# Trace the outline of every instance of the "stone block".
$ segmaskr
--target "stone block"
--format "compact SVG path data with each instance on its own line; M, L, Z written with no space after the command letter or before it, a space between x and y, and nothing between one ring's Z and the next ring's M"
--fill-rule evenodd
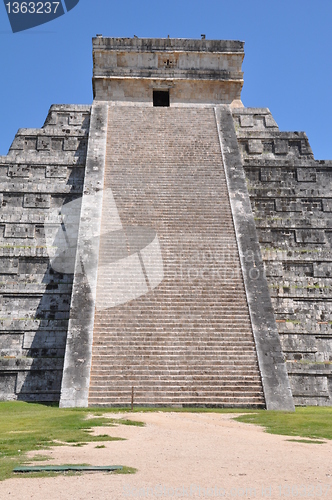
M265 130L265 124L264 117L260 115L254 115L253 118L253 129L256 130L260 131L261 130Z
M50 111L48 115L45 122L44 127L49 126L55 126L57 123L57 113L53 111Z
M67 176L68 169L64 166L53 165L51 166L46 166L46 177L57 178L66 178Z
M274 144L274 151L276 155L279 155L284 154L282 155L288 154L289 150L289 144L287 139L284 140L280 139L275 139Z
M281 182L282 178L282 173L281 168L271 168L265 167L267 168L262 167L260 171L260 178L261 182Z
M14 213L18 213L20 212L16 209L21 209L23 205L23 195L21 194L18 195L6 193L3 196L2 205L9 208L9 207L14 209Z
M15 318L19 317L20 318L29 318L33 317L38 316L39 312L39 306L42 305L40 296L32 296L28 297L20 295L9 294L3 297L2 309L3 313L10 315Z
M26 208L50 208L50 200L51 198L49 194L26 194L24 195L23 206Z
M280 318L281 315L286 315L294 314L294 300L292 299L280 297L275 297L273 300L273 304L275 315L276 315Z
M260 243L265 243L286 244L290 244L294 243L295 239L295 231L293 230L274 229L270 230L268 229L262 230L257 228L257 232L259 236Z
M323 198L322 201L323 211L326 212L332 212L332 198Z
M317 348L317 341L315 336L313 335L289 334L290 335L284 334L281 337L282 344L284 352L288 352L299 353L299 356L292 358L299 360L303 359L302 354L305 353L316 353L318 349Z
M26 137L24 140L24 150L36 150L37 137Z
M25 149L25 138L22 136L17 134L14 139L10 147L10 151L17 150L21 150Z
M322 211L322 200L320 199L301 199L300 201L303 213L304 212ZM315 224L316 220L314 218L311 220L311 224Z
M54 151L62 151L63 149L63 139L59 138L51 138L51 149Z
M268 261L264 263L265 271L267 277L272 276L283 276L283 267L282 262L278 262Z
M38 136L37 141L37 150L40 151L50 151L51 149L51 137L43 136Z
M314 168L297 168L297 181L300 182L316 182L316 169Z
M69 116L69 125L77 126L81 126L83 121L83 118L82 113L70 113Z
M79 142L77 138L75 137L70 137L65 139L64 138L64 142L63 147L64 151L75 151L77 150L79 146Z
M328 243L332 248L332 231L325 231L325 235Z
M0 400L10 400L15 399L16 385L17 374L13 374L3 373L0 372ZM1 371L1 366L0 369Z
M62 374L60 370L49 370L37 371L32 369L29 371L22 371L18 373L16 388L17 394L35 393L42 392L47 392L52 391L59 392L61 388L61 378Z
M271 199L255 199L257 200L252 200L252 205L254 213L258 216L267 215L273 214L275 211L275 200Z
M29 178L30 176L31 169L30 165L18 164L16 165L10 165L8 168L8 174L6 174L10 177L16 177Z
M248 150L249 154L262 154L263 152L263 144L261 140L257 139L251 139L249 140L248 141Z
M22 275L26 274L35 276L40 274L45 275L49 270L49 260L44 258L38 258L36 257L32 258L28 258L20 257L19 262L19 274Z
M5 224L5 228L4 235L5 238L34 238L35 232L35 225L33 224Z
M329 396L328 390L327 377L325 376L316 377L313 375L308 374L302 375L296 375L292 374L290 380L293 396L306 396L310 395L311 397L316 396Z
M276 211L281 212L301 212L306 219L306 225L311 226L317 224L318 229L321 219L322 218L318 218L318 214L316 214L316 220L313 215L313 212L322 212L322 203L320 199L297 199L287 198L277 198L275 201ZM293 220L303 224L304 223L304 219L294 215ZM321 227L327 227L324 222Z
M317 351L318 353L322 353L325 355L326 359L332 360L332 355L331 357L332 349L332 338L330 337L325 338L321 337L316 337L317 347Z
M1 165L1 162L0 164L0 179L6 179L7 176L8 178L8 170L9 166L7 165Z
M284 265L285 272L285 276L286 276L292 280L296 277L313 277L314 275L313 267L313 263L309 262L285 262Z
M56 332L39 330L38 332L27 332L24 334L23 347L25 349L57 349L64 348L66 343L66 336L67 332L65 330Z
M306 156L313 157L313 153L308 140L307 138L303 139L302 139L300 143L300 154L304 156Z
M265 127L268 128L278 128L278 126L273 117L271 114L268 114L264 116L265 118Z
M276 211L285 212L301 212L302 210L301 204L296 200L291 200L283 198L275 199L275 203Z
M254 122L253 115L240 115L240 126L243 127L254 127Z
M325 234L323 230L307 229L300 230L300 229L295 231L295 236L297 244L298 243L317 243L321 244L325 243Z
M301 141L299 140L289 140L289 154L294 156L295 157L300 157L301 155Z
M11 356L17 356L22 355L22 347L23 335L14 333L15 334L5 334L0 334L0 357Z
M19 259L17 258L4 258L2 257L0 261L0 273L3 274L16 274L18 273Z
M332 276L332 262L318 262L313 264L313 273L314 277L327 278L331 278Z

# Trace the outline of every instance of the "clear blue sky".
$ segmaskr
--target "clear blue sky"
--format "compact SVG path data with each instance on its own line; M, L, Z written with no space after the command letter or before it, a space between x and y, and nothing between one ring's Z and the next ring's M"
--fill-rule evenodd
M12 34L4 5L0 5L0 90L0 154L6 154L18 128L41 128L51 104L69 103L88 104L92 103L92 37L98 33L112 37L163 37L198 38L204 32L208 39L235 39L245 41L244 82L242 101L248 107L269 107L281 130L306 131L316 159L332 159L332 88L332 0L167 0L80 0L79 4L67 14L47 24L24 32Z

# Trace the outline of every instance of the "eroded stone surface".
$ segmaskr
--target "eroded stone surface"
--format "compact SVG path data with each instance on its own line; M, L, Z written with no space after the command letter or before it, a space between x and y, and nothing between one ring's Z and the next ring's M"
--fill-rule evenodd
M51 268L49 260L50 254L45 235L45 224L59 223L59 212L64 205L82 194L86 151L89 127L90 106L51 106L43 129L20 129L16 135L8 155L0 158L1 199L2 207L0 216L2 228L0 251L1 255L0 276L1 311L0 330L0 399L19 399L29 401L59 401L72 289L72 275L56 272Z
M332 161L315 161L306 136L303 132L280 132L275 126L272 130L267 124L273 119L268 109L233 109L233 116L247 180L247 184L253 210L276 320L289 374L295 404L322 405L332 405L331 375L332 371L332 328L331 305L332 294L331 269L332 219L330 209L330 196L332 181ZM253 139L262 143L261 153L253 153L248 145ZM249 129L243 126L243 117L252 116L255 125Z

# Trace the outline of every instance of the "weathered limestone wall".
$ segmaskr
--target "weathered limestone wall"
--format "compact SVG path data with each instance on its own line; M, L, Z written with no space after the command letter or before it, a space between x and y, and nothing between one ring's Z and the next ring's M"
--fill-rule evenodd
M45 222L58 227L61 222L60 210L63 205L81 196L84 177L84 169L89 126L90 106L56 105L51 107L43 128L39 129L19 129L7 156L0 157L1 202L0 265L0 295L1 305L0 334L0 399L17 399L29 401L58 401L59 397L72 287L72 274L64 274L51 269L49 260L50 250L47 246L45 235Z
M233 111L233 115L253 210L272 300L284 354L286 359L295 404L320 405L332 405L332 256L331 252L332 238L332 161L315 161L306 136L303 132L280 132L268 109L242 108Z
M72 292L72 297L64 363L60 403L60 407L81 407L87 406L90 378L93 337L94 319L96 304L96 291L100 237L104 230L101 226L101 221L106 150L107 123L108 117L108 104L103 102L94 102L91 108L90 121L90 127L81 209L81 217L77 241L77 251Z
M188 80L176 80L170 81L166 79L144 79L137 81L130 79L123 80L115 78L110 79L102 78L98 81L98 91L96 97L97 100L108 101L113 101L131 104L133 101L144 104L149 103L152 108L153 104L152 97L154 90L169 90L170 94L170 105L173 106L187 105L188 103L199 105L226 103L231 103L239 99L239 89L231 82L221 82L210 80L200 80L196 81ZM204 99L202 104L202 95Z
M93 86L95 99L119 102L125 102L152 103L152 96L153 90L169 90L171 106L185 103L200 104L215 104L222 103L229 104L235 101L240 105L240 96L243 83L243 75L241 68L244 55L243 42L235 41L225 41L178 39L123 39L98 37L93 39Z

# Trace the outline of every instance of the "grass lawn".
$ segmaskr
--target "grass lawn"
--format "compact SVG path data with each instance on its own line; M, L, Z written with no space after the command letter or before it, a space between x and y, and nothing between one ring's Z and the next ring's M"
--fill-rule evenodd
M98 443L107 441L118 440L107 435L101 435L95 436L91 434L94 427L111 426L119 422L130 425L144 425L144 424L122 419L122 420L103 418L99 409L61 409L57 407L38 404L31 404L20 402L0 402L0 481L13 476L12 469L26 463L26 452L33 450L46 450L52 446L66 445L81 446L89 442L94 442ZM129 468L125 467L123 472L131 472ZM105 409L102 414L114 411ZM87 419L87 415L97 417ZM106 464L110 465L123 465L121 464Z
M89 442L96 442L96 448L104 448L103 442L118 439L105 435L93 436L92 432L94 427L109 427L120 422L129 425L145 425L141 422L136 422L123 418L119 419L102 417L108 413L129 412L131 409L99 408L61 409L55 406L17 402L1 402L0 407L0 481L13 476L12 469L25 464L27 460L26 453L32 450L46 450L52 446L70 445L75 446L81 446ZM300 442L319 443L321 439L332 439L332 408L326 407L297 408L295 412L278 412L261 410L237 409L176 408L135 408L133 412L167 411L192 412L237 413L245 413L239 417L234 418L239 421L263 426L268 433L300 437ZM124 467L123 473L134 472L131 468ZM43 473L38 475L48 476L52 473ZM108 465L124 465L122 464L104 464ZM91 415L95 418L86 418Z
M240 416L235 419L241 422L255 424L263 426L268 433L292 436L298 436L303 438L318 439L332 439L332 407L298 407L295 412L260 411ZM310 442L304 440L301 442Z

